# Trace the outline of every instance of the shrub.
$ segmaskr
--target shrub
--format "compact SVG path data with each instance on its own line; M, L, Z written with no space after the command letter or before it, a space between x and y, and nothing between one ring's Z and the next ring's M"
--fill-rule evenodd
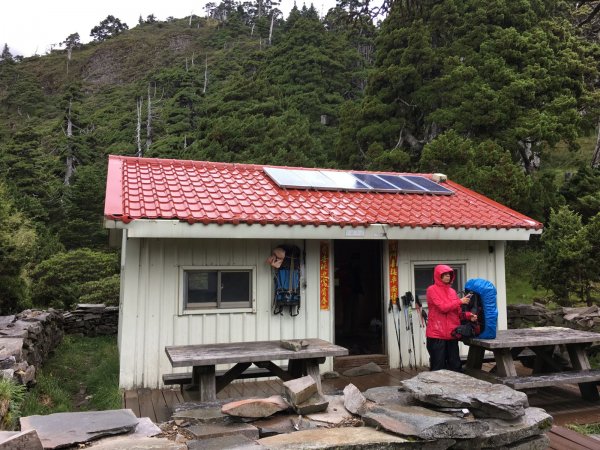
M25 395L26 389L23 385L19 385L12 381L12 380L0 378L0 429L5 430L15 430L16 422L20 415L20 408Z
M66 252L59 253L40 263L31 273L32 284L31 289L33 305L40 307L51 307L67 309L79 301L82 295L91 296L90 291L95 286L102 287L103 292L108 291L107 286L114 285L114 280L104 281L118 274L119 268L118 255L114 253L102 252L84 248Z

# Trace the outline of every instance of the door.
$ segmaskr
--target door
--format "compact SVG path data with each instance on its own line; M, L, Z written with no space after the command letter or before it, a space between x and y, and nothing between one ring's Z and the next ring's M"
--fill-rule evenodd
M337 240L334 244L334 273L335 343L348 349L350 355L385 355L383 320L384 300L383 302L382 249L381 242L366 240L359 241Z

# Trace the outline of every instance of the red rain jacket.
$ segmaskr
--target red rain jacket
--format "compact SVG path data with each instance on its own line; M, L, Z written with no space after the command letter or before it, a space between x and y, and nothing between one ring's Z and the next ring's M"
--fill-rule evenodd
M452 272L451 279L451 283L454 279L455 275L453 269L446 265L437 265L434 270L434 284L428 287L426 293L429 319L427 324L426 333L426 337L447 340L456 340L451 334L454 329L460 325L461 302L455 290L450 286L442 282L441 275L448 272Z

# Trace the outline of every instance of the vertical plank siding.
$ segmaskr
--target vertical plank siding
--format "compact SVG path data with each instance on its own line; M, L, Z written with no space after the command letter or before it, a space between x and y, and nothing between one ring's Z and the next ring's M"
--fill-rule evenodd
M319 302L319 240L297 241L293 243L306 250L305 268L301 282L302 302L299 315L291 318L287 311L282 315L272 315L273 281L271 267L265 263L273 248L282 242L277 240L212 239L128 239L124 232L119 333L120 363L120 386L128 390L136 387L157 388L162 385L161 374L173 372L163 349L168 345L285 339L318 338L334 342L334 312L333 283L330 283L330 310L321 310ZM414 291L413 266L418 263L466 263L467 278L478 277L489 279L498 287L499 310L504 314L499 324L505 326L504 244L485 241L398 241L399 292ZM182 314L180 271L181 266L253 266L256 274L256 312ZM385 317L386 348L390 358L390 367L399 367L399 354L392 314L387 313L389 293L387 245L383 257L384 270L383 283L385 295L383 309ZM425 346L425 331L414 311L412 317L415 334L415 355L418 366L428 366L428 356ZM403 366L408 368L410 339L403 312L400 326ZM333 280L333 242L330 242L330 280ZM331 370L333 366L330 357L321 370ZM489 245L495 246L495 251L490 254Z

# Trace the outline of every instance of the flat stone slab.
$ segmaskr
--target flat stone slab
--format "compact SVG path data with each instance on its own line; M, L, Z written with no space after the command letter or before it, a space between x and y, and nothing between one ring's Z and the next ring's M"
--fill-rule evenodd
M529 406L526 394L501 384L494 384L459 373L447 370L422 372L410 379L402 381L402 385L418 400L425 403L443 407L464 408L470 409L474 416L482 418L488 417L506 419L514 419L524 415L524 409Z
M395 434L411 437L411 436L426 440L439 439L471 439L481 435L489 429L489 425L483 421L459 419L454 416L434 411L418 406L387 405L374 407L367 414L363 415L363 419L366 424L376 427L380 427Z
M380 404L385 404L392 403L407 406L418 406L423 405L413 395L413 394L405 390L399 386L385 386L381 387L371 388L363 392L363 394L367 400Z
M352 416L346 409L344 405L344 398L340 395L335 395L331 396L325 395L324 397L329 403L327 408L324 412L320 413L309 414L306 417L311 420L324 423L324 424L337 425L346 421L352 418Z
M187 450L188 446L184 443L178 443L165 438L143 437L118 437L108 440L98 442L86 448L90 448L94 450Z
M53 449L96 440L104 436L126 433L133 431L138 423L138 419L130 409L82 412L57 413L43 416L37 415L20 418L21 431L26 431L35 429L45 449Z
M541 435L530 438L505 446L495 448L495 450L547 450L551 441L547 435Z
M0 450L43 450L43 446L36 431L34 430L28 430L30 431L11 432L11 436L4 435L4 437L0 436Z
M508 445L536 436L541 435L551 430L553 418L541 408L530 407L525 409L525 415L515 420L485 419L485 422L489 425L489 429L474 439L461 442L460 448L468 449L475 448L496 448Z
M311 397L306 401L300 404L292 406L297 414L304 415L321 412L327 410L328 405L328 401L322 395L317 392Z
M380 373L383 371L380 366L373 362L369 362L369 363L353 368L347 370L343 372L343 375L349 377L369 375L371 374Z
M192 450L257 450L266 448L255 441L241 435L235 436L227 436L202 440L187 441L187 449Z
M319 425L318 423L304 418L300 416L277 415L272 417L255 421L251 423L258 429L260 438L267 437L279 434L290 433L302 430L318 428L320 426L324 426L324 424Z
M187 402L175 405L173 409L172 418L175 419L193 419L203 423L216 422L223 422L228 416L221 411L223 405L228 403L232 400L225 400L227 401L203 402Z
M400 437L381 432L369 427L361 427L359 428L337 428L323 429L299 431L295 433L285 434L259 439L258 443L270 449L334 449L338 450L353 449L392 449L403 448L398 445L410 442Z
M197 439L205 439L214 438L232 435L241 435L254 440L259 439L259 431L257 427L253 425L245 423L208 423L204 424L196 425L187 428L187 430L193 434Z
M289 409L290 405L279 395L274 395L267 398L254 398L231 402L224 405L221 410L224 414L240 417L255 418L267 417L278 412Z

